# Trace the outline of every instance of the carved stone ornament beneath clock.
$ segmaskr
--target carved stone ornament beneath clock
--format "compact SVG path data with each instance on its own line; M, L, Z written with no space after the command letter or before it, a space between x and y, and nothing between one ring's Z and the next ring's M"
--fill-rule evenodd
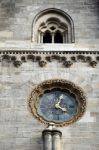
M81 88L77 86L73 83L66 80L58 79L54 79L52 80L48 80L43 82L36 87L31 93L31 95L29 99L29 106L34 117L38 119L41 122L48 125L49 124L53 124L58 127L67 126L75 122L82 117L86 109L86 99L83 92Z

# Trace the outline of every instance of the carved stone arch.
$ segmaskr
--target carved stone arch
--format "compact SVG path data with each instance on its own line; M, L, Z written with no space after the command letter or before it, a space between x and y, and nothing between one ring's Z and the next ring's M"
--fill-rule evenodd
M43 43L42 38L43 40L43 33L41 32L41 28L45 28L45 30L48 30L48 25L52 23L54 27L54 24L58 25L57 30L59 30L58 28L64 29L64 33L63 36L64 40L63 43L74 43L75 39L74 41L74 24L72 18L65 12L59 9L53 8L49 8L51 9L47 9L42 11L37 14L33 21L32 26L32 42L39 43Z

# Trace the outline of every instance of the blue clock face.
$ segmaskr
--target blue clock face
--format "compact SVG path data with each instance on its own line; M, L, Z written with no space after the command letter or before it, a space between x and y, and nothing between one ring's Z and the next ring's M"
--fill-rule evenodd
M47 91L40 96L39 99L39 104L38 106L37 113L41 116L46 120L50 122L60 123L66 121L68 121L74 117L77 113L77 108L78 104L74 95L69 93L68 92L56 89L49 91Z

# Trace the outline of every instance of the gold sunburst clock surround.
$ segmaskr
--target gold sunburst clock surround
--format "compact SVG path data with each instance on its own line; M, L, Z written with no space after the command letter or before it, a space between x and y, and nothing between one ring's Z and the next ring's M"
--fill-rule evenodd
M56 126L60 127L69 125L75 122L80 118L81 118L84 113L86 109L86 99L83 92L81 88L77 86L73 83L66 80L58 79L54 79L56 80L48 80L43 82L36 87L32 92L30 96L29 102L29 106L33 115L41 122L47 124L52 124L52 123Z

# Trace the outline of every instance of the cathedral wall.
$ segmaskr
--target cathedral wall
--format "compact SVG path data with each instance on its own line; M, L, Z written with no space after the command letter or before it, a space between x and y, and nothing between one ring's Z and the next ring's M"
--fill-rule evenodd
M66 68L59 63L55 61L50 63L44 68L39 67L38 63L29 61L31 62L23 63L20 67L16 68L11 64L1 63L0 66L1 70L0 71L0 150L37 150L42 149L42 137L41 133L46 127L46 126L37 121L32 115L28 106L28 102L31 91L41 82L50 79L65 79L74 83L82 88L85 94L87 101L87 107L86 112L82 118L76 123L67 127L59 128L62 131L63 135L62 137L63 149L74 150L79 150L77 149L84 150L82 149L89 150L91 149L98 150L98 144L99 146L98 137L98 130L99 126L98 117L99 111L98 107L99 87L99 65L96 66L96 68L93 68L87 64L81 62L73 64L70 68Z
M76 1L70 0L68 1L64 0L58 1L60 0L53 0L49 1L41 0L43 1L36 0L32 0L28 1L24 0L17 1L13 0L12 1L8 0L9 1L2 0L0 3L0 47L18 47L20 44L20 47L28 48L32 48L31 42L32 26L33 20L37 14L45 9L51 8L55 8L60 9L64 11L69 15L70 15L74 22L75 34L75 44L73 45L75 49L78 48L86 48L97 49L98 47L99 31L98 33L99 16L98 18L99 9L98 0L92 1L94 0L74 0ZM72 48L72 44L71 43L70 48Z
M98 109L99 101L99 55L96 62L96 57L98 53L91 53L89 52L86 54L91 56L94 63L90 64L90 62L83 62L83 60L80 60L74 63L69 67L67 67L55 60L49 63L44 67L40 67L37 62L27 61L23 63L18 67L13 65L13 61L8 62L2 59L4 54L11 55L12 57L14 51L16 51L14 55L19 57L17 59L20 63L20 56L23 55L24 56L29 50L39 52L38 54L43 55L40 51L46 51L45 54L49 51L58 51L52 54L59 54L60 51L70 51L72 52L67 54L62 53L59 55L66 56L69 61L71 56L74 56L72 51L78 51L78 55L83 55L83 52L80 54L79 51L93 51L98 50L99 36L99 4L98 0L41 0L1 0L0 3L0 150L42 150L42 132L46 127L46 126L37 121L32 115L28 106L28 102L31 91L41 82L50 79L55 79L60 78L65 79L74 83L82 88L86 96L87 104L86 112L80 120L74 124L67 127L59 128L63 133L62 140L63 146L63 150L84 150L99 150L99 107ZM50 8L55 8L60 9L64 11L71 16L74 22L75 38L75 43L69 44L38 44L32 42L32 28L33 20L38 13L43 10ZM18 51L25 51L25 54L20 54L22 53ZM6 53L5 54L5 50L10 52Z

